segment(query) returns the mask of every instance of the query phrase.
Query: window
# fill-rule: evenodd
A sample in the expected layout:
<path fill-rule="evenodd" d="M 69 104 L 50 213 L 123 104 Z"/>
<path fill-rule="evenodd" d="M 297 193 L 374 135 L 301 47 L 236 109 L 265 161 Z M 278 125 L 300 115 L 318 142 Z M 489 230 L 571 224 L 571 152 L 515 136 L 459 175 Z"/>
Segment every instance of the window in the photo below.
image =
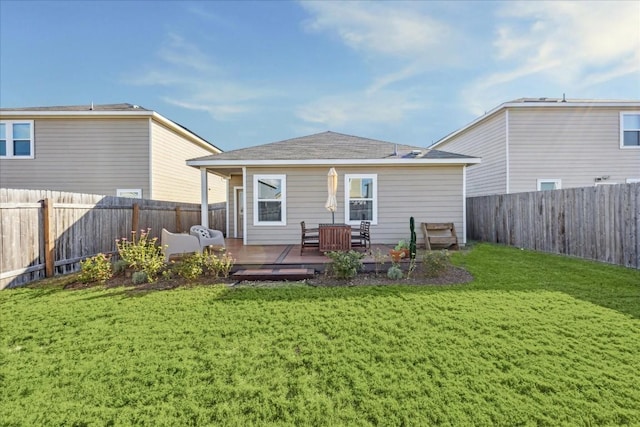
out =
<path fill-rule="evenodd" d="M 2 121 L 0 124 L 0 158 L 23 158 L 30 159 L 34 158 L 33 129 L 33 121 Z"/>
<path fill-rule="evenodd" d="M 621 131 L 621 140 L 620 144 L 621 148 L 640 148 L 640 112 L 633 112 L 629 113 L 620 113 Z"/>
<path fill-rule="evenodd" d="M 561 189 L 561 180 L 559 179 L 538 179 L 537 182 L 537 191 L 554 190 Z"/>
<path fill-rule="evenodd" d="M 254 196 L 254 225 L 286 225 L 286 175 L 254 175 L 254 184 L 253 188 Z"/>
<path fill-rule="evenodd" d="M 377 175 L 373 174 L 346 174 L 345 177 L 345 223 L 357 226 L 362 220 L 369 221 L 373 224 L 377 224 Z"/>
<path fill-rule="evenodd" d="M 118 197 L 135 198 L 142 198 L 142 189 L 117 189 L 116 192 L 116 196 Z"/>

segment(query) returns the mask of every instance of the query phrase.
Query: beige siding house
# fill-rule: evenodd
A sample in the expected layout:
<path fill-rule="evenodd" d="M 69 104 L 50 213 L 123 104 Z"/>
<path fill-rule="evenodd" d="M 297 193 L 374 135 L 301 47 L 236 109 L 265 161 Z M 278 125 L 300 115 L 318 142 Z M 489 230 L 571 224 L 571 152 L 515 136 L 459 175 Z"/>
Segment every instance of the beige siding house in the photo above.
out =
<path fill-rule="evenodd" d="M 467 172 L 467 196 L 474 196 L 633 182 L 640 180 L 640 101 L 605 101 L 553 99 L 542 98 L 538 99 L 520 99 L 502 104 L 470 124 L 435 143 L 431 148 L 481 157 L 482 163 L 469 168 Z"/>
<path fill-rule="evenodd" d="M 54 190 L 115 196 L 124 195 L 160 200 L 199 203 L 201 199 L 200 172 L 185 165 L 185 159 L 219 153 L 219 149 L 187 129 L 155 112 L 130 104 L 21 108 L 0 108 L 0 187 L 6 188 Z M 226 184 L 222 178 L 212 176 L 209 180 L 208 198 L 211 203 L 226 201 Z"/>
<path fill-rule="evenodd" d="M 409 220 L 412 215 L 416 222 L 454 222 L 460 237 L 464 236 L 465 218 L 465 172 L 468 165 L 479 163 L 478 158 L 330 132 L 317 134 L 213 155 L 187 161 L 188 165 L 213 173 L 228 178 L 228 225 L 227 236 L 241 238 L 246 245 L 293 244 L 300 242 L 301 220 L 309 226 L 332 222 L 332 214 L 324 208 L 328 195 L 327 177 L 330 167 L 335 168 L 338 174 L 337 205 L 334 222 L 358 226 L 361 220 L 371 221 L 371 238 L 373 243 L 396 243 L 399 239 L 409 239 Z M 417 229 L 418 243 L 423 243 L 421 233 Z"/>

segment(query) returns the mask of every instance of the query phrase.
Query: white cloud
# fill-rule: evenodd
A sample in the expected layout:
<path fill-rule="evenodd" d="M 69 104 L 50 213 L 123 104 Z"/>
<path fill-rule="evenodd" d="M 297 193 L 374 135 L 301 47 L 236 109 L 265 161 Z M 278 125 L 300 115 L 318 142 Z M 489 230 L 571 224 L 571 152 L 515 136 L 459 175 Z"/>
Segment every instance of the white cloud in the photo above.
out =
<path fill-rule="evenodd" d="M 496 64 L 502 71 L 481 76 L 465 91 L 467 105 L 475 104 L 474 113 L 479 113 L 482 108 L 477 104 L 479 100 L 495 100 L 496 96 L 509 96 L 513 98 L 524 96 L 560 96 L 562 92 L 572 90 L 574 98 L 585 92 L 592 93 L 592 86 L 599 85 L 618 78 L 640 74 L 640 2 L 582 2 L 574 1 L 569 2 L 504 2 L 497 17 L 496 39 L 494 43 Z M 638 96 L 639 85 L 630 89 L 628 96 Z M 528 90 L 546 90 L 555 93 L 522 93 Z M 601 94 L 608 99 L 612 94 Z M 499 102 L 510 100 L 502 98 Z M 518 95 L 512 92 L 518 90 Z"/>
<path fill-rule="evenodd" d="M 128 80 L 130 84 L 150 86 L 160 86 L 165 88 L 165 93 L 160 96 L 167 103 L 191 110 L 208 112 L 215 120 L 228 120 L 256 109 L 259 102 L 268 97 L 277 96 L 276 92 L 262 88 L 253 87 L 232 80 L 226 77 L 227 72 L 223 68 L 216 65 L 212 57 L 204 52 L 196 45 L 175 34 L 169 34 L 167 43 L 159 50 L 158 55 L 160 63 L 153 66 L 147 71 L 136 75 Z"/>
<path fill-rule="evenodd" d="M 314 15 L 305 25 L 309 30 L 335 32 L 345 44 L 358 51 L 411 59 L 439 50 L 441 45 L 451 39 L 453 28 L 414 7 L 413 3 L 390 2 L 386 3 L 364 2 L 302 2 L 302 6 Z"/>
<path fill-rule="evenodd" d="M 427 107 L 423 97 L 420 101 L 411 88 L 406 87 L 409 80 L 420 76 L 437 67 L 445 67 L 457 62 L 457 49 L 451 47 L 462 39 L 450 25 L 433 17 L 424 10 L 424 4 L 413 2 L 300 2 L 301 6 L 312 15 L 304 24 L 308 31 L 326 33 L 336 36 L 345 45 L 364 56 L 371 75 L 368 85 L 362 92 L 342 93 L 323 97 L 297 109 L 297 116 L 309 123 L 316 123 L 334 127 L 349 123 L 388 123 L 399 122 L 412 112 Z"/>
<path fill-rule="evenodd" d="M 349 93 L 338 95 L 326 96 L 297 109 L 295 115 L 307 122 L 325 125 L 329 128 L 338 128 L 347 124 L 352 125 L 366 123 L 380 123 L 384 124 L 401 122 L 408 113 L 425 108 L 423 104 L 414 93 L 393 91 L 378 91 L 374 93 Z"/>

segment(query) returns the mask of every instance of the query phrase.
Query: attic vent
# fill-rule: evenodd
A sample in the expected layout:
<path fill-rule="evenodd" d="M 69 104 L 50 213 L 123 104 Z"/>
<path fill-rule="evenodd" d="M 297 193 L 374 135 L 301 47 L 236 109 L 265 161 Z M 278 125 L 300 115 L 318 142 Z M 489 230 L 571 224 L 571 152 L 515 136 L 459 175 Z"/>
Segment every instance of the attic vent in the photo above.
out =
<path fill-rule="evenodd" d="M 133 105 L 132 108 L 134 109 L 138 109 L 141 107 L 137 105 Z"/>
<path fill-rule="evenodd" d="M 423 152 L 420 150 L 412 150 L 412 154 L 417 156 L 418 155 L 419 155 Z"/>

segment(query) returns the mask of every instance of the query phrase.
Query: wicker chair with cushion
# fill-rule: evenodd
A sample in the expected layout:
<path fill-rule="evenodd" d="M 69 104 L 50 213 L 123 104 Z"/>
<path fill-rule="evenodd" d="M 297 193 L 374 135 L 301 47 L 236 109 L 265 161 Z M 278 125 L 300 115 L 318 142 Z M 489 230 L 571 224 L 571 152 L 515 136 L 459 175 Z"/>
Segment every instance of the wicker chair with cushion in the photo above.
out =
<path fill-rule="evenodd" d="M 201 225 L 195 225 L 190 228 L 190 234 L 198 238 L 201 250 L 207 247 L 212 246 L 221 247 L 225 247 L 225 243 L 223 233 L 220 231 L 207 228 Z"/>
<path fill-rule="evenodd" d="M 319 248 L 319 228 L 306 228 L 305 222 L 303 220 L 301 223 L 301 245 L 300 254 L 302 255 L 304 249 L 310 247 L 315 248 Z"/>
<path fill-rule="evenodd" d="M 171 256 L 181 254 L 201 252 L 202 250 L 198 239 L 192 235 L 180 233 L 172 233 L 163 228 L 161 234 L 161 245 L 164 247 L 165 261 L 168 262 Z"/>

